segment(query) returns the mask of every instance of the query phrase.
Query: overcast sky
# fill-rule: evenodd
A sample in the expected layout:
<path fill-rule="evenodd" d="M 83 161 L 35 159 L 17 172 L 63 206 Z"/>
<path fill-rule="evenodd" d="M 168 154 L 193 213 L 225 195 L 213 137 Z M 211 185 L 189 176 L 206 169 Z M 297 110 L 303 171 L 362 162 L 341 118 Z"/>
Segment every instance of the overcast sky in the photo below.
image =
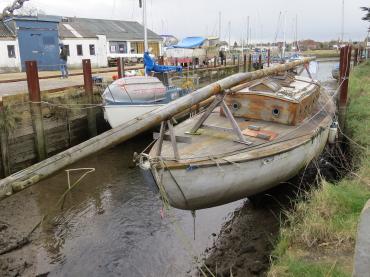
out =
<path fill-rule="evenodd" d="M 298 16 L 298 39 L 304 39 L 311 38 L 317 40 L 325 40 L 336 39 L 340 36 L 341 28 L 342 0 L 212 0 L 147 0 L 148 14 L 148 27 L 159 34 L 172 34 L 180 38 L 197 35 L 217 35 L 219 30 L 218 23 L 219 12 L 221 11 L 222 32 L 222 39 L 227 41 L 229 37 L 229 21 L 230 27 L 231 41 L 240 41 L 243 33 L 246 38 L 246 28 L 247 16 L 250 16 L 250 21 L 253 41 L 274 41 L 277 33 L 278 40 L 283 40 L 283 16 L 281 16 L 279 25 L 279 13 L 286 14 L 286 37 L 288 41 L 294 39 L 295 17 Z M 138 5 L 139 0 L 35 0 L 31 0 L 24 5 L 39 8 L 48 14 L 83 17 L 142 21 L 142 12 Z M 345 39 L 357 40 L 364 39 L 369 24 L 360 19 L 365 14 L 360 10 L 360 6 L 370 6 L 370 0 L 345 0 Z M 0 0 L 0 10 L 14 0 Z"/>

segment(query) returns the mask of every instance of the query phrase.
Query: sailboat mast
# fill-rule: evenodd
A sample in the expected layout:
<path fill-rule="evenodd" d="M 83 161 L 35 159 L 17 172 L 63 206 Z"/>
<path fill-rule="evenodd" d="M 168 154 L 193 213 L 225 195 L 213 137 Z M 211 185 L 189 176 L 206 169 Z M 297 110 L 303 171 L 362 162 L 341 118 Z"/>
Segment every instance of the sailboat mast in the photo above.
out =
<path fill-rule="evenodd" d="M 221 42 L 221 12 L 219 12 L 219 39 Z"/>
<path fill-rule="evenodd" d="M 284 25 L 283 29 L 284 27 L 283 36 L 283 44 L 282 55 L 282 59 L 286 58 L 285 57 L 286 41 L 286 11 L 284 14 Z"/>
<path fill-rule="evenodd" d="M 147 15 L 146 0 L 142 0 L 143 2 L 142 1 L 143 7 L 143 18 L 144 34 L 144 52 L 147 52 L 148 50 L 148 46 L 147 29 Z"/>
<path fill-rule="evenodd" d="M 341 26 L 341 43 L 343 43 L 344 39 L 344 0 L 342 0 L 342 11 Z"/>

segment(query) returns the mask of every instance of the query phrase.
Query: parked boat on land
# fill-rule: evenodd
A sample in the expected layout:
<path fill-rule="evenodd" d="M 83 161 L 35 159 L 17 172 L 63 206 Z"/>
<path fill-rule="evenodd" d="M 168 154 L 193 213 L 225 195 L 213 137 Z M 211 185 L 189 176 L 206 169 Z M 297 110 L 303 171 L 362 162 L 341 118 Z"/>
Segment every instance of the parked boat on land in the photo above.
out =
<path fill-rule="evenodd" d="M 285 76 L 268 77 L 239 85 L 218 96 L 206 111 L 181 123 L 173 128 L 169 122 L 169 131 L 165 132 L 165 125 L 163 122 L 159 138 L 147 156 L 143 156 L 140 164 L 142 168 L 150 169 L 156 183 L 165 199 L 174 207 L 187 210 L 196 210 L 220 205 L 260 193 L 294 176 L 317 156 L 321 153 L 326 145 L 335 107 L 331 98 L 321 87 L 318 82 L 308 78 L 286 74 Z"/>

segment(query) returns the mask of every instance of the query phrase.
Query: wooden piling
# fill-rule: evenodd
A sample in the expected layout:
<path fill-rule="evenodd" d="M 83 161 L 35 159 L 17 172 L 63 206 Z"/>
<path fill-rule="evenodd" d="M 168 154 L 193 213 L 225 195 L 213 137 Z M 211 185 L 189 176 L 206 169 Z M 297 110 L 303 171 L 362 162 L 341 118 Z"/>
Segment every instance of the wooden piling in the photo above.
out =
<path fill-rule="evenodd" d="M 354 51 L 354 56 L 353 65 L 356 66 L 357 66 L 358 62 L 359 48 L 356 48 Z"/>
<path fill-rule="evenodd" d="M 247 58 L 246 54 L 244 54 L 243 59 L 243 72 L 246 72 L 247 70 Z"/>
<path fill-rule="evenodd" d="M 271 53 L 271 49 L 268 49 L 267 54 L 268 54 L 267 57 L 267 67 L 270 67 Z"/>
<path fill-rule="evenodd" d="M 249 54 L 248 65 L 248 72 L 251 72 L 252 70 L 252 56 L 253 55 Z"/>
<path fill-rule="evenodd" d="M 31 115 L 35 141 L 35 147 L 38 160 L 39 162 L 47 158 L 47 154 L 45 136 L 43 121 L 42 109 L 41 104 L 41 97 L 39 81 L 38 72 L 37 61 L 25 61 L 28 88 L 30 104 Z"/>
<path fill-rule="evenodd" d="M 119 57 L 118 59 L 117 57 L 117 64 L 118 78 L 123 78 L 125 75 L 124 63 L 124 59 L 123 57 Z"/>
<path fill-rule="evenodd" d="M 341 49 L 340 71 L 340 84 L 340 91 L 338 104 L 339 120 L 339 124 L 341 129 L 344 130 L 344 125 L 345 119 L 346 109 L 348 98 L 348 88 L 349 78 L 351 63 L 351 50 L 352 52 L 351 46 L 345 46 L 345 47 Z"/>
<path fill-rule="evenodd" d="M 93 102 L 93 84 L 92 80 L 91 63 L 90 59 L 83 59 L 82 62 L 83 66 L 84 84 L 84 88 L 88 104 L 92 104 Z M 89 134 L 90 137 L 93 137 L 97 135 L 96 120 L 96 116 L 94 108 L 88 108 L 87 111 L 88 126 Z"/>
<path fill-rule="evenodd" d="M 9 154 L 8 149 L 9 149 L 8 144 L 8 133 L 6 129 L 5 128 L 1 130 L 0 131 L 0 144 L 1 156 L 0 169 L 0 173 L 1 177 L 6 177 L 10 175 L 11 174 L 9 158 Z M 3 116 L 4 118 L 4 109 L 2 100 L 0 98 L 0 117 Z"/>
<path fill-rule="evenodd" d="M 260 52 L 259 57 L 259 64 L 258 68 L 261 69 L 263 68 L 262 61 L 262 55 Z"/>

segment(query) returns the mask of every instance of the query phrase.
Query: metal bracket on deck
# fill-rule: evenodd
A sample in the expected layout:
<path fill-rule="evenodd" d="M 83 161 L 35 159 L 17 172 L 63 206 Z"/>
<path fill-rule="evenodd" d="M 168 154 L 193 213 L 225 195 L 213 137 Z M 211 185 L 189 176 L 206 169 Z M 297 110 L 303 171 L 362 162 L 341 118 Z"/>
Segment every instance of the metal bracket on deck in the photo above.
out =
<path fill-rule="evenodd" d="M 201 117 L 187 134 L 195 135 L 199 134 L 198 129 L 202 127 L 204 123 L 211 114 L 215 108 L 221 105 L 224 111 L 226 116 L 230 122 L 232 126 L 232 131 L 236 134 L 238 138 L 237 142 L 239 142 L 245 144 L 252 144 L 252 142 L 247 141 L 242 133 L 242 132 L 233 115 L 229 108 L 226 104 L 224 100 L 224 99 L 227 94 L 227 91 L 226 93 L 220 94 L 217 95 L 216 98 L 210 105 Z"/>
<path fill-rule="evenodd" d="M 170 135 L 170 138 L 174 154 L 175 159 L 179 161 L 180 157 L 177 145 L 177 139 L 174 132 L 172 123 L 170 118 L 170 120 L 162 121 L 160 130 L 158 146 L 156 153 L 157 156 L 161 156 L 160 155 L 162 151 L 163 141 L 166 137 L 165 132 L 165 125 L 167 124 Z"/>

